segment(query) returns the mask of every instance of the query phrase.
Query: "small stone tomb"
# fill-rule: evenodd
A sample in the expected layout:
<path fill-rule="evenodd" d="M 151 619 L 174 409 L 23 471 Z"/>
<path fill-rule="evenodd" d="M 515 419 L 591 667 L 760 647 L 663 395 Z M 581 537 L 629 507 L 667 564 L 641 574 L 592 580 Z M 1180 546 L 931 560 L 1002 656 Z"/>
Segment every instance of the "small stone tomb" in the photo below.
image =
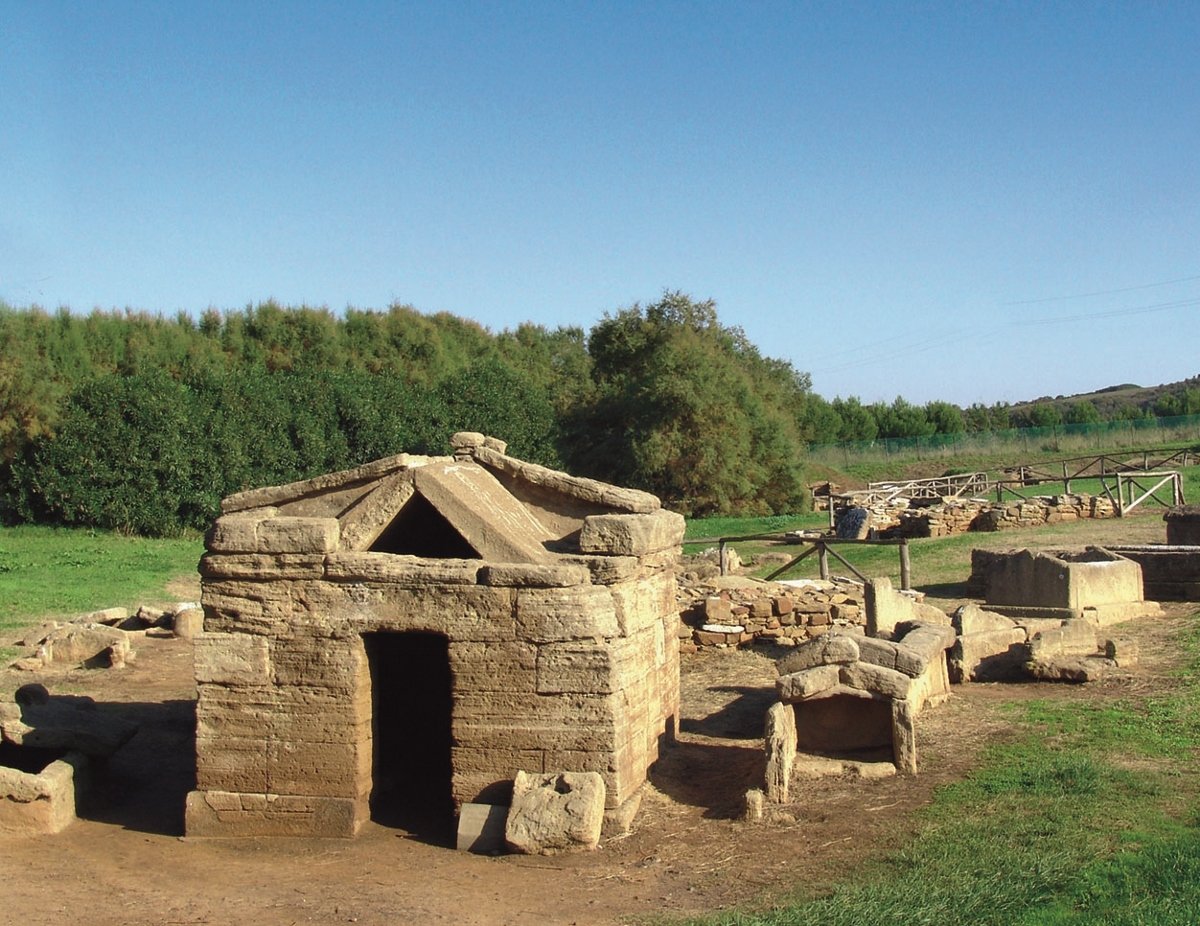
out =
<path fill-rule="evenodd" d="M 501 441 L 467 431 L 453 437 L 453 457 L 398 456 L 291 485 L 248 491 L 224 500 L 201 563 L 204 632 L 195 635 L 197 706 L 197 788 L 187 799 L 186 830 L 192 836 L 310 835 L 351 837 L 369 817 L 414 829 L 424 821 L 443 832 L 463 804 L 508 804 L 518 771 L 536 775 L 595 771 L 603 782 L 605 808 L 614 816 L 638 798 L 648 768 L 675 732 L 679 700 L 678 619 L 674 571 L 685 522 L 649 494 L 577 477 L 512 458 Z"/>
<path fill-rule="evenodd" d="M 1027 550 L 997 551 L 973 550 L 971 585 L 983 593 L 988 610 L 1012 617 L 1086 619 L 1098 627 L 1136 617 L 1162 614 L 1157 602 L 1145 600 L 1141 567 L 1135 562 L 1101 547 L 1088 547 L 1081 551 L 1034 552 Z"/>
<path fill-rule="evenodd" d="M 801 644 L 779 663 L 778 701 L 768 712 L 766 728 L 766 798 L 771 802 L 787 803 L 793 776 L 853 773 L 866 777 L 918 770 L 914 719 L 925 704 L 943 702 L 950 692 L 945 651 L 954 643 L 955 633 L 948 623 L 903 622 L 895 625 L 890 639 L 835 631 Z"/>

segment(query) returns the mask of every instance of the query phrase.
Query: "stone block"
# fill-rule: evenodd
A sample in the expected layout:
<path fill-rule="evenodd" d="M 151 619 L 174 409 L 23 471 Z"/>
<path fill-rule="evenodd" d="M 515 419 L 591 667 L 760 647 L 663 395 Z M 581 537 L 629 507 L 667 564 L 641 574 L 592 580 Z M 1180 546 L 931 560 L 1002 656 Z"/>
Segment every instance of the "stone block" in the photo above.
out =
<path fill-rule="evenodd" d="M 543 565 L 539 564 L 493 564 L 480 567 L 479 580 L 482 584 L 494 586 L 519 587 L 561 588 L 590 584 L 591 575 L 588 569 L 582 565 L 568 564 Z"/>
<path fill-rule="evenodd" d="M 537 654 L 537 690 L 539 694 L 556 693 L 584 693 L 611 694 L 614 689 L 614 671 L 610 647 L 594 644 L 570 642 L 547 644 L 539 647 Z"/>
<path fill-rule="evenodd" d="M 505 849 L 505 829 L 509 809 L 506 805 L 466 803 L 460 809 L 458 822 L 456 847 L 458 851 L 467 851 L 479 854 L 498 854 Z"/>
<path fill-rule="evenodd" d="M 339 523 L 336 518 L 314 518 L 279 516 L 263 520 L 257 527 L 257 551 L 263 553 L 293 554 L 330 553 L 337 549 L 339 538 Z"/>
<path fill-rule="evenodd" d="M 338 582 L 362 582 L 385 583 L 394 587 L 415 587 L 476 584 L 482 564 L 475 560 L 432 559 L 414 556 L 369 552 L 331 553 L 325 560 L 325 577 Z"/>
<path fill-rule="evenodd" d="M 856 638 L 842 633 L 828 633 L 799 645 L 779 662 L 778 669 L 781 675 L 789 674 L 820 665 L 853 663 L 859 659 L 860 651 Z"/>
<path fill-rule="evenodd" d="M 259 686 L 272 683 L 268 640 L 264 637 L 238 633 L 203 633 L 196 636 L 194 654 L 196 679 L 198 683 L 207 683 L 230 686 Z"/>
<path fill-rule="evenodd" d="M 513 784 L 513 799 L 506 823 L 506 843 L 513 851 L 525 854 L 549 855 L 571 850 L 594 850 L 599 843 L 604 816 L 605 788 L 601 775 L 589 772 L 566 772 L 530 775 L 524 772 L 518 772 Z"/>
<path fill-rule="evenodd" d="M 776 690 L 781 701 L 788 704 L 808 698 L 840 684 L 839 665 L 819 665 L 781 676 L 776 681 Z"/>
<path fill-rule="evenodd" d="M 219 837 L 323 837 L 346 838 L 354 836 L 369 814 L 366 801 L 354 799 L 254 793 L 246 794 L 216 790 L 196 790 L 187 794 L 185 812 L 185 833 L 190 838 Z"/>
<path fill-rule="evenodd" d="M 416 490 L 439 511 L 473 549 L 485 560 L 502 563 L 547 563 L 550 556 L 544 544 L 552 538 L 548 530 L 484 468 L 474 463 L 430 463 L 414 472 Z"/>
<path fill-rule="evenodd" d="M 581 551 L 585 553 L 603 553 L 640 556 L 678 547 L 682 541 L 685 528 L 684 518 L 679 514 L 661 509 L 648 514 L 612 514 L 590 515 L 584 519 L 579 541 Z"/>
<path fill-rule="evenodd" d="M 954 682 L 999 680 L 1016 677 L 1022 674 L 1022 666 L 1026 658 L 1024 647 L 1027 633 L 1014 625 L 1011 629 L 972 633 L 960 636 L 950 652 L 949 661 L 950 680 Z"/>
<path fill-rule="evenodd" d="M 517 591 L 516 622 L 518 632 L 531 641 L 541 643 L 586 639 L 616 637 L 620 632 L 611 592 L 605 587 L 579 586 L 571 589 L 521 589 Z"/>
<path fill-rule="evenodd" d="M 172 627 L 175 636 L 186 640 L 192 640 L 204 630 L 204 612 L 198 608 L 189 608 L 180 611 L 175 614 Z"/>
<path fill-rule="evenodd" d="M 768 800 L 778 803 L 787 803 L 790 796 L 790 782 L 797 749 L 796 713 L 790 704 L 775 703 L 767 711 L 764 735 L 764 745 L 766 757 L 765 792 Z M 823 669 L 832 669 L 836 673 L 834 667 L 820 667 L 809 672 L 819 672 Z"/>
<path fill-rule="evenodd" d="M 883 695 L 895 699 L 907 698 L 912 681 L 910 677 L 896 670 L 861 662 L 852 664 L 840 666 L 839 670 L 841 683 L 853 688 Z"/>

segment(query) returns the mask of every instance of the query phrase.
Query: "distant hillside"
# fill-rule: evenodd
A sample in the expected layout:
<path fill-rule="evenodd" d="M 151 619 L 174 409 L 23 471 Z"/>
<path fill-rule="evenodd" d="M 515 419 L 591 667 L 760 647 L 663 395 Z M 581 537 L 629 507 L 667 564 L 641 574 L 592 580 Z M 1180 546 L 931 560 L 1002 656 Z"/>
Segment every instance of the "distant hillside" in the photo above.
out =
<path fill-rule="evenodd" d="M 1072 406 L 1089 401 L 1103 419 L 1127 417 L 1119 413 L 1130 408 L 1154 414 L 1169 414 L 1177 402 L 1180 414 L 1187 413 L 1185 397 L 1188 391 L 1200 389 L 1200 374 L 1182 381 L 1147 387 L 1129 383 L 1105 387 L 1089 393 L 1071 395 L 1045 396 L 1023 402 L 1015 403 L 1010 407 L 1014 416 L 1027 413 L 1036 406 L 1048 404 L 1054 405 L 1064 412 Z"/>

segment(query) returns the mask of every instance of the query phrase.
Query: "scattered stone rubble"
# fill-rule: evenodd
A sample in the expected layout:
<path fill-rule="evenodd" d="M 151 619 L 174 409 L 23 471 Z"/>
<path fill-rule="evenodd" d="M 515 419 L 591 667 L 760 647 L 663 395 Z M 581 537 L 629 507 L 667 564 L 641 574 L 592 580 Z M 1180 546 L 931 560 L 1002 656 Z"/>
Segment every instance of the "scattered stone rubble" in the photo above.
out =
<path fill-rule="evenodd" d="M 166 610 L 143 605 L 131 614 L 127 608 L 115 607 L 87 613 L 72 620 L 46 622 L 27 629 L 12 644 L 27 649 L 11 666 L 26 671 L 39 671 L 57 668 L 122 668 L 136 659 L 135 644 L 139 637 L 151 634 L 191 639 L 203 627 L 203 613 L 196 602 L 182 602 Z"/>
<path fill-rule="evenodd" d="M 1078 618 L 1009 617 L 974 605 L 966 605 L 956 611 L 953 620 L 957 636 L 949 655 L 949 676 L 952 683 L 979 681 L 1012 681 L 1030 679 L 1081 683 L 1096 680 L 1114 669 L 1130 667 L 1139 661 L 1136 641 L 1101 637 L 1094 623 Z"/>

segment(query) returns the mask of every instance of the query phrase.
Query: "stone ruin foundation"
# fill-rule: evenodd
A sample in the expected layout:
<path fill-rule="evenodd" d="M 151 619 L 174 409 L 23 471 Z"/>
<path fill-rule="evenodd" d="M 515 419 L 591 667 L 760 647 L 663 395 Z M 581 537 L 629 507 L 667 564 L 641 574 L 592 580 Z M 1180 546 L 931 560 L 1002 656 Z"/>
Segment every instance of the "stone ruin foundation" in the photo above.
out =
<path fill-rule="evenodd" d="M 1159 601 L 1200 601 L 1200 506 L 1183 505 L 1170 509 L 1163 515 L 1166 526 L 1166 543 L 1131 546 L 1116 546 L 1109 548 L 1115 553 L 1137 562 L 1142 569 L 1144 590 L 1147 596 Z"/>
<path fill-rule="evenodd" d="M 635 808 L 649 767 L 676 731 L 679 705 L 678 619 L 674 570 L 685 523 L 651 495 L 573 476 L 509 457 L 503 442 L 471 432 L 453 437 L 453 457 L 398 456 L 302 482 L 241 493 L 224 500 L 201 563 L 204 632 L 195 637 L 197 785 L 186 801 L 186 832 L 193 836 L 353 836 L 367 819 L 442 829 L 465 804 L 508 804 L 517 774 L 596 773 L 603 784 L 604 807 L 619 819 Z"/>
<path fill-rule="evenodd" d="M 950 656 L 950 675 L 952 682 L 985 681 L 1031 678 L 1076 682 L 1092 681 L 1111 669 L 1134 664 L 1139 656 L 1135 642 L 1102 635 L 1102 628 L 1131 618 L 1162 615 L 1158 601 L 1145 600 L 1142 568 L 1136 561 L 1099 546 L 1082 550 L 1049 552 L 973 550 L 969 590 L 985 599 L 984 607 L 968 606 L 953 615 L 958 637 Z"/>

